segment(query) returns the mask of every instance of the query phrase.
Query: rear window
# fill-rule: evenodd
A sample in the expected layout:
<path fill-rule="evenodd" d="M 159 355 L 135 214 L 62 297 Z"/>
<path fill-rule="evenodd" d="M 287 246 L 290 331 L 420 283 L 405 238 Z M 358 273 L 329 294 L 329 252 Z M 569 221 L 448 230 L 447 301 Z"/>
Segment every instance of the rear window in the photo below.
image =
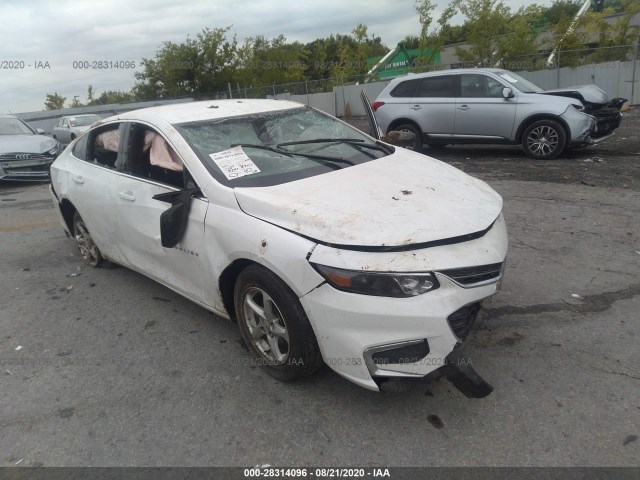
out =
<path fill-rule="evenodd" d="M 389 94 L 393 97 L 405 97 L 409 98 L 415 96 L 415 92 L 420 82 L 420 79 L 414 79 L 399 83 Z"/>

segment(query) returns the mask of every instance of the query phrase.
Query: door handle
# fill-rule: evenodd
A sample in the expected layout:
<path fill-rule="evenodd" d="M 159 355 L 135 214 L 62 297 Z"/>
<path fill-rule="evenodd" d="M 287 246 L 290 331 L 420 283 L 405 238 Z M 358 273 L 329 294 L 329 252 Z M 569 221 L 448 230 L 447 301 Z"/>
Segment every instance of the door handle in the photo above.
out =
<path fill-rule="evenodd" d="M 131 191 L 127 191 L 125 192 L 118 192 L 118 194 L 120 197 L 121 198 L 128 201 L 135 201 L 135 197 Z"/>
<path fill-rule="evenodd" d="M 422 106 L 418 105 L 413 105 L 415 106 L 409 107 L 413 110 L 418 110 L 422 109 Z"/>
<path fill-rule="evenodd" d="M 468 110 L 471 108 L 467 105 L 461 105 L 457 107 L 459 110 Z"/>
<path fill-rule="evenodd" d="M 83 184 L 84 182 L 84 180 L 82 176 L 80 175 L 75 175 L 71 177 L 73 182 L 80 184 Z"/>

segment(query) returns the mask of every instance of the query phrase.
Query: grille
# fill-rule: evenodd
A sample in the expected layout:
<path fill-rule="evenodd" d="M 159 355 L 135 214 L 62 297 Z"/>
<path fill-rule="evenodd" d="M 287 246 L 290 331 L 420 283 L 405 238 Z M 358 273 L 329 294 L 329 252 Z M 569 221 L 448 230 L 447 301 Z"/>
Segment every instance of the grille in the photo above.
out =
<path fill-rule="evenodd" d="M 499 278 L 501 274 L 503 263 L 497 263 L 493 264 L 444 270 L 438 272 L 448 277 L 457 283 L 464 286 L 469 286 L 480 283 L 485 282 Z"/>
<path fill-rule="evenodd" d="M 474 303 L 459 309 L 447 317 L 447 320 L 453 332 L 460 341 L 464 341 L 467 337 L 477 317 L 480 307 L 480 303 Z"/>
<path fill-rule="evenodd" d="M 33 160 L 51 160 L 53 157 L 47 154 L 27 153 L 21 153 L 17 153 L 1 154 L 0 157 L 0 161 Z M 28 154 L 29 158 L 16 158 L 19 156 L 23 156 Z"/>

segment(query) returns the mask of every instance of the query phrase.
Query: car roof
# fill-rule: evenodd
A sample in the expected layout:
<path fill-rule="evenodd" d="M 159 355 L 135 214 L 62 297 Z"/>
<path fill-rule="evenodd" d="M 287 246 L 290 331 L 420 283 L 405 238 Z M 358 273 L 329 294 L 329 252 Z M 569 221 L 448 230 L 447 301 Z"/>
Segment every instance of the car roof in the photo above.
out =
<path fill-rule="evenodd" d="M 140 120 L 155 121 L 160 120 L 172 124 L 176 124 L 195 121 L 224 118 L 266 112 L 304 107 L 300 103 L 282 100 L 262 99 L 229 99 L 227 100 L 215 100 L 183 103 L 152 107 L 127 112 L 104 120 L 104 121 L 116 119 L 127 120 Z"/>
<path fill-rule="evenodd" d="M 60 118 L 73 118 L 89 116 L 97 116 L 99 117 L 100 115 L 96 113 L 88 113 L 84 114 L 74 114 L 66 115 Z"/>
<path fill-rule="evenodd" d="M 417 73 L 410 73 L 393 79 L 393 82 L 414 78 L 418 79 L 419 78 L 449 74 L 479 73 L 498 73 L 509 72 L 508 70 L 496 68 L 464 68 L 462 69 L 453 69 L 433 71 L 429 72 Z"/>

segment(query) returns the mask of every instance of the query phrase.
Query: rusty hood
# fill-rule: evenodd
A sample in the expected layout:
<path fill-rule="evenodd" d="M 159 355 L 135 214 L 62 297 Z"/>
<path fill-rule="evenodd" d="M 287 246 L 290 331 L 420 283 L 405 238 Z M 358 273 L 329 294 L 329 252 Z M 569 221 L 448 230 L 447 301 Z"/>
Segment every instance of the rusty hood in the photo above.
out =
<path fill-rule="evenodd" d="M 403 149 L 397 149 L 393 155 L 333 172 L 275 186 L 265 187 L 238 188 L 234 190 L 239 206 L 245 213 L 324 244 L 349 247 L 374 247 L 378 248 L 401 247 L 453 239 L 480 233 L 489 228 L 501 212 L 503 199 L 485 183 L 435 159 Z"/>

